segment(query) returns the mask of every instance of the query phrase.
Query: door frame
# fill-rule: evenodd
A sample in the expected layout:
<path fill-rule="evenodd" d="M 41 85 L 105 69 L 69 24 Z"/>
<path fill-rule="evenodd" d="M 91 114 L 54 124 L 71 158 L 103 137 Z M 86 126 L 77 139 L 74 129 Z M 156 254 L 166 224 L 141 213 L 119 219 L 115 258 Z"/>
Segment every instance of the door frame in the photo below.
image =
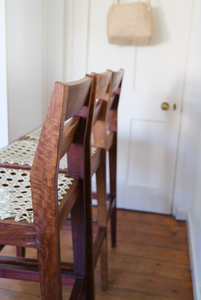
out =
<path fill-rule="evenodd" d="M 201 105 L 200 97 L 194 93 L 196 86 L 196 79 L 199 78 L 201 72 L 198 69 L 197 57 L 199 57 L 201 48 L 201 43 L 199 43 L 199 38 L 201 41 L 201 32 L 200 28 L 201 24 L 201 15 L 200 11 L 201 7 L 201 0 L 192 0 L 191 26 L 188 38 L 189 41 L 185 74 L 185 81 L 183 91 L 183 96 L 179 135 L 175 176 L 174 184 L 173 199 L 172 214 L 179 220 L 187 220 L 188 209 L 191 208 L 194 192 L 194 184 L 196 168 L 196 162 L 198 158 L 200 132 L 201 122 L 200 118 L 195 118 L 195 111 L 201 112 Z M 192 156 L 194 160 L 191 160 Z"/>

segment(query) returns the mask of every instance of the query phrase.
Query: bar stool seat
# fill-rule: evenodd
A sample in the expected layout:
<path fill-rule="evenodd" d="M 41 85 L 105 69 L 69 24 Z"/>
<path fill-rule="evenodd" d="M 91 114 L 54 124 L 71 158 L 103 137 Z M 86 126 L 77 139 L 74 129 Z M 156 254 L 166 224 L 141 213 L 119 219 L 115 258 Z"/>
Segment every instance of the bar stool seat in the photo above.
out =
<path fill-rule="evenodd" d="M 22 138 L 10 144 L 4 148 L 0 150 L 0 166 L 7 166 L 7 164 L 17 164 L 22 166 L 27 166 L 31 167 L 33 163 L 34 158 L 40 135 L 41 130 L 37 129 L 32 132 L 31 131 L 31 136 L 34 136 L 34 139 L 27 139 L 23 140 Z M 68 168 L 67 167 L 67 154 L 66 154 L 61 158 L 60 162 L 59 169 L 63 170 Z M 92 146 L 91 149 L 91 156 L 93 157 L 97 151 L 98 148 Z M 26 167 L 25 167 L 23 168 L 30 169 Z"/>
<path fill-rule="evenodd" d="M 0 168 L 0 219 L 3 220 L 9 218 L 14 218 L 14 221 L 18 222 L 24 220 L 26 220 L 29 224 L 34 222 L 32 199 L 30 181 L 30 171 L 21 169 Z M 74 179 L 68 177 L 64 174 L 58 174 L 58 206 L 63 199 L 63 196 L 66 195 L 70 187 L 73 183 Z"/>

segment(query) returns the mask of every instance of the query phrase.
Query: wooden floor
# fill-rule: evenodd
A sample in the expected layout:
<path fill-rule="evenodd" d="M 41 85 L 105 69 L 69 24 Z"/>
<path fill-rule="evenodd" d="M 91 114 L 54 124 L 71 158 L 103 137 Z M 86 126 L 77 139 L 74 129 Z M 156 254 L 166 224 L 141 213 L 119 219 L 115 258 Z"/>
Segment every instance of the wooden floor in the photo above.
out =
<path fill-rule="evenodd" d="M 96 271 L 96 300 L 177 300 L 175 299 L 189 300 L 193 299 L 191 278 L 186 227 L 185 222 L 178 222 L 172 217 L 168 216 L 119 210 L 118 213 L 118 226 L 117 247 L 112 249 L 110 243 L 110 232 L 108 227 L 109 244 L 108 242 L 109 264 L 109 287 L 107 291 L 102 291 L 100 285 L 100 273 L 99 262 Z M 0 300 L 6 300 L 10 299 L 31 300 L 41 299 L 40 294 L 40 288 L 38 283 L 25 282 L 14 280 L 0 279 Z M 72 261 L 72 244 L 71 239 L 70 224 L 66 224 L 64 229 L 61 233 L 62 247 L 61 246 L 62 260 Z M 6 255 L 13 255 L 15 248 L 6 246 L 2 252 Z M 63 298 L 68 299 L 71 289 L 70 287 L 63 287 Z M 36 251 L 28 248 L 27 253 L 27 257 L 36 257 Z"/>

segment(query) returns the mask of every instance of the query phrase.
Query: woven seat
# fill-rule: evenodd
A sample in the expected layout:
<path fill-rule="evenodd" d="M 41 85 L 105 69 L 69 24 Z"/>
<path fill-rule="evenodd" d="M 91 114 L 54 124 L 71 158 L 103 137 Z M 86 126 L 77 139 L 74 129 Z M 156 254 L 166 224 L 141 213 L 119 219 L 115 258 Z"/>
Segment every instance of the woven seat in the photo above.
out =
<path fill-rule="evenodd" d="M 38 143 L 38 140 L 17 140 L 4 148 L 0 150 L 0 163 L 2 164 L 6 163 L 10 164 L 27 165 L 31 167 L 33 163 L 34 158 Z M 62 169 L 66 169 L 67 167 L 67 158 L 66 154 L 61 158 L 59 168 Z"/>
<path fill-rule="evenodd" d="M 40 134 L 41 134 L 42 126 L 32 131 L 26 135 L 24 136 L 29 138 L 32 139 L 39 140 Z"/>
<path fill-rule="evenodd" d="M 27 165 L 31 167 L 32 166 L 36 150 L 41 131 L 41 130 L 36 129 L 37 134 L 36 135 L 34 130 L 33 132 L 33 136 L 35 136 L 35 140 L 19 140 L 12 143 L 4 148 L 0 150 L 0 163 L 2 164 L 6 163 L 10 164 Z M 59 168 L 62 170 L 67 169 L 67 154 L 66 154 L 61 158 Z M 91 149 L 91 154 L 93 157 L 96 153 L 98 148 L 92 146 Z"/>
<path fill-rule="evenodd" d="M 16 141 L 12 143 L 4 148 L 0 150 L 0 163 L 6 163 L 13 164 L 15 163 L 21 165 L 27 165 L 32 166 L 33 161 L 35 154 L 38 142 L 39 141 L 28 140 L 24 140 L 26 141 Z"/>
<path fill-rule="evenodd" d="M 19 169 L 12 169 L 0 168 L 0 219 L 3 220 L 7 218 L 14 218 L 14 221 L 18 222 L 24 220 L 25 220 L 29 223 L 33 223 L 34 221 L 32 199 L 30 183 L 30 171 Z M 58 203 L 60 206 L 60 202 L 63 198 L 63 195 L 67 194 L 67 190 L 69 190 L 72 184 L 73 178 L 69 178 L 63 174 L 58 174 Z"/>

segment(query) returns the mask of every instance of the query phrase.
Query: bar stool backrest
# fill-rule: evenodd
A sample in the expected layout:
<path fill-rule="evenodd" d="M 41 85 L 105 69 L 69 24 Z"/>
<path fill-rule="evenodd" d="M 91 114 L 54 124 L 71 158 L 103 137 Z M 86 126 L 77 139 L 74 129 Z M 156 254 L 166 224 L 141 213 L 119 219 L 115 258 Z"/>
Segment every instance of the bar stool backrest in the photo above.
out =
<path fill-rule="evenodd" d="M 57 81 L 54 86 L 44 122 L 38 144 L 30 176 L 34 217 L 34 222 L 35 226 L 43 230 L 48 230 L 48 226 L 53 226 L 58 213 L 58 188 L 57 184 L 58 180 L 58 171 L 60 158 L 67 152 L 74 140 L 79 138 L 83 154 L 86 152 L 84 141 L 87 130 L 90 125 L 89 119 L 91 114 L 93 114 L 93 103 L 91 103 L 91 97 L 93 78 L 87 77 L 87 76 L 80 80 L 66 84 Z M 84 106 L 89 108 L 85 118 L 76 115 L 83 107 Z M 78 131 L 81 123 L 82 130 Z M 81 168 L 83 169 L 84 165 L 82 164 Z M 70 120 L 66 124 L 66 120 Z M 82 169 L 82 174 L 84 173 Z"/>

